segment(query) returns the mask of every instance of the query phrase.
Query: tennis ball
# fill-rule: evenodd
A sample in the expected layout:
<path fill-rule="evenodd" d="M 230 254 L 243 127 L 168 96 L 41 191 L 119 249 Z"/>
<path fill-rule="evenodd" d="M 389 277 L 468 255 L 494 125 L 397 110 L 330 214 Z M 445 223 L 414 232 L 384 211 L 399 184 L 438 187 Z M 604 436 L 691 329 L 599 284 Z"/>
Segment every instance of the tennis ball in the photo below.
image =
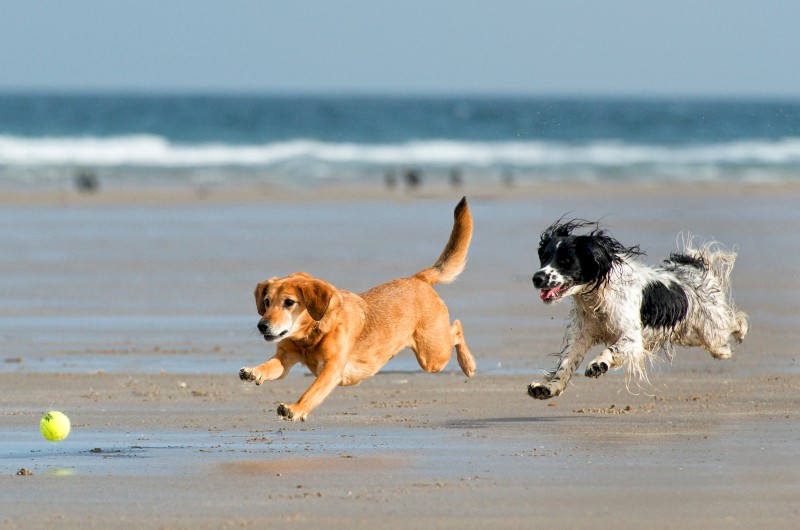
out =
<path fill-rule="evenodd" d="M 40 422 L 40 430 L 43 436 L 48 440 L 54 442 L 60 441 L 66 438 L 70 431 L 71 426 L 69 418 L 61 412 L 55 411 L 50 411 L 43 416 Z"/>

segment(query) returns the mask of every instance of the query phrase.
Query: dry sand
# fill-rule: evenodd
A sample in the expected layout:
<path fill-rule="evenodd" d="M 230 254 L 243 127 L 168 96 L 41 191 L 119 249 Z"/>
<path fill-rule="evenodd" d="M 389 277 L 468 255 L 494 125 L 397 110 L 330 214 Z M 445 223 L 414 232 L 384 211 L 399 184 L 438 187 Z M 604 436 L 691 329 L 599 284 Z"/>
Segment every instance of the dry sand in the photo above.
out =
<path fill-rule="evenodd" d="M 415 196 L 373 189 L 321 188 L 304 195 L 265 189 L 106 189 L 89 197 L 63 191 L 6 190 L 0 196 L 0 527 L 5 528 L 487 528 L 794 528 L 800 518 L 800 364 L 797 353 L 800 285 L 800 188 L 795 186 L 701 185 L 541 187 L 505 190 L 423 190 Z M 566 212 L 603 221 L 624 244 L 640 243 L 654 264 L 675 248 L 675 235 L 688 230 L 738 247 L 740 256 L 733 274 L 735 300 L 751 317 L 751 332 L 730 361 L 716 361 L 700 349 L 683 350 L 652 369 L 650 385 L 628 390 L 619 371 L 593 381 L 577 375 L 565 394 L 549 402 L 533 401 L 524 392 L 539 370 L 555 363 L 547 354 L 560 349 L 568 306 L 544 307 L 530 283 L 539 231 Z M 409 351 L 401 353 L 383 372 L 355 387 L 337 389 L 303 424 L 281 421 L 273 413 L 278 402 L 295 400 L 312 381 L 301 366 L 284 380 L 257 387 L 239 382 L 238 367 L 261 361 L 272 353 L 253 331 L 252 287 L 261 279 L 304 269 L 352 292 L 421 269 L 436 259 L 449 233 L 453 206 L 462 191 L 470 198 L 476 225 L 468 268 L 457 283 L 437 288 L 455 318 L 461 318 L 480 373 L 467 381 L 453 360 L 444 374 L 422 374 Z M 40 413 L 52 408 L 68 413 L 74 425 L 69 439 L 53 445 L 37 432 Z"/>

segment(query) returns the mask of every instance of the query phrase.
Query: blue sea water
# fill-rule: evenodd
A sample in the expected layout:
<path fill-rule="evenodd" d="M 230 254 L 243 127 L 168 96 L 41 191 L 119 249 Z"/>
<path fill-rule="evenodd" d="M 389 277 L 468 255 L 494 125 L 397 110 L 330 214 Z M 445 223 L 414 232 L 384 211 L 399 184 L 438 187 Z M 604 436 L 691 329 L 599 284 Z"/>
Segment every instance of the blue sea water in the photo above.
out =
<path fill-rule="evenodd" d="M 0 95 L 0 179 L 30 181 L 57 177 L 83 167 L 136 179 L 147 173 L 166 179 L 183 178 L 201 169 L 207 179 L 247 178 L 304 182 L 320 179 L 380 179 L 388 172 L 415 169 L 432 178 L 442 178 L 455 168 L 468 180 L 489 182 L 503 178 L 588 181 L 636 179 L 697 181 L 720 180 L 779 181 L 800 179 L 800 101 L 681 99 L 586 99 L 458 97 L 349 97 L 122 95 L 4 95 Z"/>

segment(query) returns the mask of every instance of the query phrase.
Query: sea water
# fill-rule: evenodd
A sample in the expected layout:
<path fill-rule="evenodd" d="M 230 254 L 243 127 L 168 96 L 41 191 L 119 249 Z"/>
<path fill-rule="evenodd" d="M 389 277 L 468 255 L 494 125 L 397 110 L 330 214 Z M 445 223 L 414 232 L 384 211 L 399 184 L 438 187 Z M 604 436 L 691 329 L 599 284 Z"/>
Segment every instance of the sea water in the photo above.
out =
<path fill-rule="evenodd" d="M 465 182 L 490 183 L 517 180 L 579 181 L 632 180 L 700 181 L 741 180 L 754 182 L 795 180 L 800 176 L 800 100 L 762 100 L 467 97 L 246 96 L 136 95 L 113 94 L 89 95 L 0 94 L 0 181 L 33 183 L 61 178 L 89 168 L 102 178 L 225 181 L 246 179 L 301 186 L 323 180 L 382 180 L 415 171 L 424 179 L 446 179 L 455 174 Z"/>

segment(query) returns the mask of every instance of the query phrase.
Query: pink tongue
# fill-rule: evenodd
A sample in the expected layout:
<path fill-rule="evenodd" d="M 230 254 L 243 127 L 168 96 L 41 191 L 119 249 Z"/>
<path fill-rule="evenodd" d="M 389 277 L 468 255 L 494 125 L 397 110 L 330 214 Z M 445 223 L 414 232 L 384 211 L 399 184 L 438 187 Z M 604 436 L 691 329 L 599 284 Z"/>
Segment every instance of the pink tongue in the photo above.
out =
<path fill-rule="evenodd" d="M 542 290 L 540 293 L 540 297 L 542 300 L 546 300 L 550 298 L 555 297 L 559 289 L 559 287 L 557 287 L 550 290 Z"/>

